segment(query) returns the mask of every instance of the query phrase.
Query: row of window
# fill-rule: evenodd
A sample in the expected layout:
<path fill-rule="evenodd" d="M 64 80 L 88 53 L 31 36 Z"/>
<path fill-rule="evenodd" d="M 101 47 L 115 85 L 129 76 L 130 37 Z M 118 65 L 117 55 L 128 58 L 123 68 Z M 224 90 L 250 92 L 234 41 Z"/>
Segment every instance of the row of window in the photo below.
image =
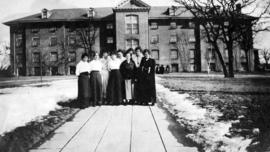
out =
<path fill-rule="evenodd" d="M 152 35 L 150 43 L 151 42 L 153 44 L 159 43 L 159 35 Z M 176 34 L 174 34 L 170 36 L 169 42 L 172 43 L 176 43 L 178 40 L 178 38 Z M 194 37 L 191 37 L 191 39 L 190 37 L 188 41 L 191 43 L 192 43 L 196 41 Z"/>
<path fill-rule="evenodd" d="M 179 53 L 177 49 L 171 49 L 170 52 L 170 59 L 175 60 L 179 58 Z M 160 56 L 160 54 L 158 49 L 154 49 L 150 52 L 152 52 L 151 54 L 154 59 L 159 60 Z M 189 51 L 189 55 L 190 63 L 194 63 L 195 54 L 195 50 L 191 49 Z"/>
<path fill-rule="evenodd" d="M 114 26 L 112 23 L 108 23 L 107 25 L 106 23 L 106 29 L 111 30 L 115 27 Z M 50 33 L 54 33 L 58 30 L 57 29 L 56 27 L 52 27 L 48 29 L 48 32 Z M 31 28 L 31 33 L 39 33 L 40 29 L 38 28 L 33 28 L 32 30 Z M 68 32 L 74 32 L 75 30 L 75 28 L 69 27 L 67 29 Z M 92 25 L 91 27 L 93 27 Z"/>
<path fill-rule="evenodd" d="M 34 52 L 33 55 L 32 59 L 33 63 L 39 63 L 41 59 L 41 55 L 40 52 Z M 50 62 L 58 62 L 58 52 L 51 52 L 50 55 Z M 76 53 L 74 52 L 69 52 L 68 55 L 68 61 L 71 62 L 76 62 Z"/>
<path fill-rule="evenodd" d="M 50 74 L 53 75 L 59 75 L 59 67 L 55 66 L 54 67 L 50 67 L 49 71 L 50 69 Z M 34 67 L 33 70 L 35 76 L 40 76 L 41 74 L 41 69 L 38 65 L 37 67 Z M 76 69 L 76 67 L 74 66 L 69 66 L 69 74 L 71 75 L 75 75 Z M 45 75 L 45 71 L 43 69 L 42 74 L 43 75 Z"/>
<path fill-rule="evenodd" d="M 181 25 L 182 27 L 189 28 L 195 28 L 195 26 L 194 22 L 191 22 L 187 21 L 182 24 Z M 151 22 L 150 27 L 151 30 L 157 30 L 158 28 L 158 23 L 156 22 Z M 178 26 L 176 22 L 170 22 L 170 29 L 177 29 L 177 25 Z"/>
<path fill-rule="evenodd" d="M 32 47 L 36 47 L 40 45 L 40 38 L 38 37 L 33 37 L 32 40 L 31 45 Z M 49 46 L 54 46 L 58 45 L 58 41 L 57 37 L 53 36 L 54 37 L 50 37 Z M 76 43 L 76 37 L 74 36 L 69 36 L 68 39 L 68 45 L 75 45 Z M 23 43 L 22 39 L 23 38 L 19 37 L 15 39 L 17 40 L 16 41 L 15 44 L 17 48 L 22 47 Z M 107 37 L 107 43 L 109 44 L 113 44 L 114 42 L 114 38 L 112 37 Z"/>

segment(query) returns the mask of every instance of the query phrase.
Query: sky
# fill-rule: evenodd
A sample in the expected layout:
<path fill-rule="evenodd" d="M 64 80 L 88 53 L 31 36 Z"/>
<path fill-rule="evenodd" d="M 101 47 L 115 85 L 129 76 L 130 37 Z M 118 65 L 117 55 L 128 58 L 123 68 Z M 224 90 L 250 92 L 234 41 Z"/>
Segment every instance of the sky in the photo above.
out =
<path fill-rule="evenodd" d="M 2 24 L 3 22 L 23 17 L 33 14 L 38 13 L 44 8 L 50 9 L 63 8 L 78 8 L 101 7 L 113 7 L 117 5 L 118 3 L 122 1 L 123 0 L 0 0 L 0 42 L 5 41 L 9 42 L 9 27 Z M 255 47 L 265 47 L 270 48 L 270 32 L 267 33 L 259 34 L 255 41 L 256 44 Z M 174 4 L 173 0 L 143 0 L 143 1 L 152 6 L 170 6 Z"/>

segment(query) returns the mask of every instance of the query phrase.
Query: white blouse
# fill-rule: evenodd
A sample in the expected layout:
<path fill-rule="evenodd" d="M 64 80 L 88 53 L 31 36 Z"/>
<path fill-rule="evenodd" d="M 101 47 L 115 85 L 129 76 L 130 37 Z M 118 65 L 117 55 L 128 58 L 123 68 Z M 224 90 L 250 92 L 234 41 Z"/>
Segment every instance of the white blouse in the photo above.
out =
<path fill-rule="evenodd" d="M 82 73 L 85 72 L 89 72 L 90 67 L 88 62 L 80 61 L 76 66 L 76 75 L 79 76 L 81 72 Z"/>
<path fill-rule="evenodd" d="M 99 73 L 102 69 L 103 65 L 101 61 L 99 60 L 93 60 L 89 63 L 90 69 L 89 71 L 91 72 L 92 71 L 99 71 Z"/>
<path fill-rule="evenodd" d="M 115 70 L 120 69 L 120 66 L 122 62 L 120 59 L 116 59 L 114 60 L 110 60 L 108 64 L 109 69 L 111 70 Z"/>
<path fill-rule="evenodd" d="M 138 68 L 140 65 L 141 61 L 143 57 L 143 55 L 136 56 L 136 55 L 132 57 L 133 61 L 135 62 L 135 66 Z"/>

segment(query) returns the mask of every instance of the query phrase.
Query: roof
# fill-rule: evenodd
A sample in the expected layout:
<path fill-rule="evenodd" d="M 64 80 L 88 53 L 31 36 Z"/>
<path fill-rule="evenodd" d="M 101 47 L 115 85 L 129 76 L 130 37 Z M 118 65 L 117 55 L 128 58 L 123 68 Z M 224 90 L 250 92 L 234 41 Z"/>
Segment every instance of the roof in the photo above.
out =
<path fill-rule="evenodd" d="M 3 24 L 10 25 L 19 23 L 23 23 L 44 22 L 65 21 L 76 21 L 87 20 L 87 13 L 88 9 L 86 8 L 74 8 L 72 9 L 56 9 L 50 10 L 51 15 L 50 15 L 48 19 L 41 19 L 41 13 L 39 13 L 29 16 L 14 20 L 6 22 Z M 171 18 L 168 14 L 168 8 L 171 6 L 166 6 L 158 7 L 154 6 L 156 7 L 151 7 L 149 13 L 149 17 L 150 19 L 154 19 Z M 110 19 L 114 19 L 113 16 L 113 8 L 111 7 L 103 7 L 101 8 L 94 8 L 96 13 L 95 17 L 92 19 L 95 20 Z M 179 15 L 176 17 L 183 18 L 192 18 L 192 14 L 186 11 L 183 11 L 186 9 L 183 7 L 179 7 L 176 12 Z"/>

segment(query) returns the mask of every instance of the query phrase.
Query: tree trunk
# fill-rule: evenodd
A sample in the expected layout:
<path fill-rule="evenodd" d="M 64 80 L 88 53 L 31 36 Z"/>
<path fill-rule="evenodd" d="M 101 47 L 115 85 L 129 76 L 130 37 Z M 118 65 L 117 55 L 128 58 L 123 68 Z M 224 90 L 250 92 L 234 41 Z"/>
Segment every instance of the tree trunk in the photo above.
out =
<path fill-rule="evenodd" d="M 246 63 L 246 71 L 249 72 L 250 72 L 249 63 L 249 55 L 248 54 L 249 50 L 247 49 L 245 49 L 245 53 Z"/>
<path fill-rule="evenodd" d="M 224 75 L 225 79 L 227 77 L 229 77 L 227 69 L 224 61 L 221 53 L 220 52 L 219 47 L 215 44 L 213 44 L 216 52 L 219 58 L 220 62 L 221 63 Z"/>
<path fill-rule="evenodd" d="M 233 45 L 230 41 L 228 45 L 227 43 L 228 49 L 228 54 L 229 60 L 229 64 L 228 77 L 229 77 L 233 78 L 234 76 L 233 60 L 234 59 L 233 52 Z"/>

